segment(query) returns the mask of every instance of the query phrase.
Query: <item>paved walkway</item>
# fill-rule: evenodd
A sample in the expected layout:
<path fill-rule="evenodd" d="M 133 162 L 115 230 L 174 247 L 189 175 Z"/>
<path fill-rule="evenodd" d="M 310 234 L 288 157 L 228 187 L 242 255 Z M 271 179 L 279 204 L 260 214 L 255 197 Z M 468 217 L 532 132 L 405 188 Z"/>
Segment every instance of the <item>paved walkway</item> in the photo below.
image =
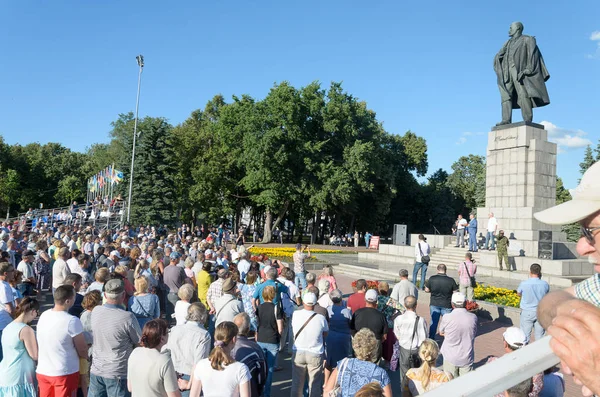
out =
<path fill-rule="evenodd" d="M 478 334 L 475 341 L 475 366 L 478 367 L 482 365 L 487 361 L 488 357 L 493 355 L 500 356 L 503 354 L 503 339 L 502 334 L 506 329 L 506 325 L 495 321 L 489 321 L 480 319 Z M 274 373 L 273 392 L 273 396 L 289 396 L 291 385 L 291 357 L 281 353 L 279 360 L 279 364 L 284 370 Z M 430 324 L 431 320 L 429 312 L 429 294 L 425 293 L 421 293 L 418 300 L 417 313 L 425 319 Z M 336 274 L 335 276 L 339 287 L 346 296 L 352 293 L 351 283 L 356 278 L 342 274 Z M 567 388 L 565 396 L 570 397 L 575 397 L 581 395 L 579 386 L 575 385 L 570 376 L 565 376 L 566 384 Z M 389 373 L 393 388 L 393 396 L 401 396 L 399 373 L 398 371 Z"/>

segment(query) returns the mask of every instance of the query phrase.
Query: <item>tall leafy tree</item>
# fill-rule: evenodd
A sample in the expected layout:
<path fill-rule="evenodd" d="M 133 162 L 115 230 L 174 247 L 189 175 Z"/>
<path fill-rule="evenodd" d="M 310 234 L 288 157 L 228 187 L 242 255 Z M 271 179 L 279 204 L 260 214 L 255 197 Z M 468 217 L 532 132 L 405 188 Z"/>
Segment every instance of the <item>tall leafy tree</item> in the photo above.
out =
<path fill-rule="evenodd" d="M 453 173 L 448 178 L 448 185 L 457 196 L 462 198 L 465 202 L 465 211 L 469 212 L 474 211 L 479 207 L 483 207 L 485 203 L 486 169 L 486 164 L 485 157 L 475 155 L 461 156 L 452 166 Z"/>
<path fill-rule="evenodd" d="M 580 164 L 580 172 L 582 175 L 586 172 L 589 167 L 595 163 L 595 158 L 594 158 L 592 149 L 590 145 L 589 144 L 586 148 L 583 161 Z"/>

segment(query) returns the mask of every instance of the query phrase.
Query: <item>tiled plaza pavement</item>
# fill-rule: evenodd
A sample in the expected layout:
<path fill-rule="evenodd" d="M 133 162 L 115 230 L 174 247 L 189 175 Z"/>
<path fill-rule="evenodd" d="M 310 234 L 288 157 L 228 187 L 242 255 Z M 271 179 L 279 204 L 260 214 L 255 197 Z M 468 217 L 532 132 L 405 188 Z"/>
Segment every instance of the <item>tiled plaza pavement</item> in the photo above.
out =
<path fill-rule="evenodd" d="M 480 319 L 478 334 L 475 341 L 475 367 L 485 364 L 489 356 L 495 355 L 499 356 L 503 354 L 502 335 L 507 326 L 499 322 Z M 274 374 L 274 379 L 272 393 L 273 396 L 289 396 L 291 384 L 291 357 L 285 354 L 280 354 L 279 363 L 283 370 Z M 417 313 L 426 319 L 430 325 L 429 302 L 429 294 L 423 292 L 419 297 L 417 309 Z M 351 283 L 355 278 L 340 274 L 336 274 L 336 279 L 339 287 L 345 295 L 352 293 Z M 565 376 L 567 389 L 564 396 L 573 397 L 581 396 L 580 388 L 572 380 L 571 376 Z M 399 377 L 398 372 L 390 373 L 392 383 L 394 396 L 400 396 Z"/>

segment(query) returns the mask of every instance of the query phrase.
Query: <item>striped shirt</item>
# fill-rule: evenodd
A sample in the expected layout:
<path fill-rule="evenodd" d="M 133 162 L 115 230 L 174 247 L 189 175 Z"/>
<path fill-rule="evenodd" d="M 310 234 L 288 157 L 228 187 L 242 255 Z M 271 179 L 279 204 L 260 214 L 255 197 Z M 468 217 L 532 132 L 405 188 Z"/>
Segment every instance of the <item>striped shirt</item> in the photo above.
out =
<path fill-rule="evenodd" d="M 102 306 L 98 306 L 93 309 L 91 316 L 91 327 L 94 331 L 94 341 L 92 349 L 93 360 L 90 372 L 94 375 L 110 379 L 127 377 L 127 361 L 136 344 L 140 343 L 141 333 L 139 324 L 134 314 L 124 310 L 120 306 L 109 304 L 105 304 Z"/>
<path fill-rule="evenodd" d="M 206 298 L 209 303 L 214 307 L 217 301 L 223 294 L 223 289 L 222 287 L 223 279 L 220 278 L 210 284 L 210 286 L 207 292 L 207 296 Z"/>
<path fill-rule="evenodd" d="M 579 299 L 584 300 L 600 308 L 600 274 L 596 273 L 591 277 L 583 281 L 575 286 L 575 296 Z"/>

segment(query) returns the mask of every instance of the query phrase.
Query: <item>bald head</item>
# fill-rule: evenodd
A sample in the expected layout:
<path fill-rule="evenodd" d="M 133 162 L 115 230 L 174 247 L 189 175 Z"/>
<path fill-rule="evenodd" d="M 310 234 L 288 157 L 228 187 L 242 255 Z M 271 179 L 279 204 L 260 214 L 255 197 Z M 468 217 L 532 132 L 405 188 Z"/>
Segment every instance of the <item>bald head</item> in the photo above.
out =
<path fill-rule="evenodd" d="M 415 297 L 415 296 L 410 295 L 404 298 L 404 305 L 407 310 L 415 311 L 417 304 L 417 300 Z"/>
<path fill-rule="evenodd" d="M 520 22 L 513 22 L 510 26 L 509 32 L 509 36 L 513 37 L 516 36 L 518 36 L 517 37 L 521 35 L 523 31 L 523 24 Z"/>

